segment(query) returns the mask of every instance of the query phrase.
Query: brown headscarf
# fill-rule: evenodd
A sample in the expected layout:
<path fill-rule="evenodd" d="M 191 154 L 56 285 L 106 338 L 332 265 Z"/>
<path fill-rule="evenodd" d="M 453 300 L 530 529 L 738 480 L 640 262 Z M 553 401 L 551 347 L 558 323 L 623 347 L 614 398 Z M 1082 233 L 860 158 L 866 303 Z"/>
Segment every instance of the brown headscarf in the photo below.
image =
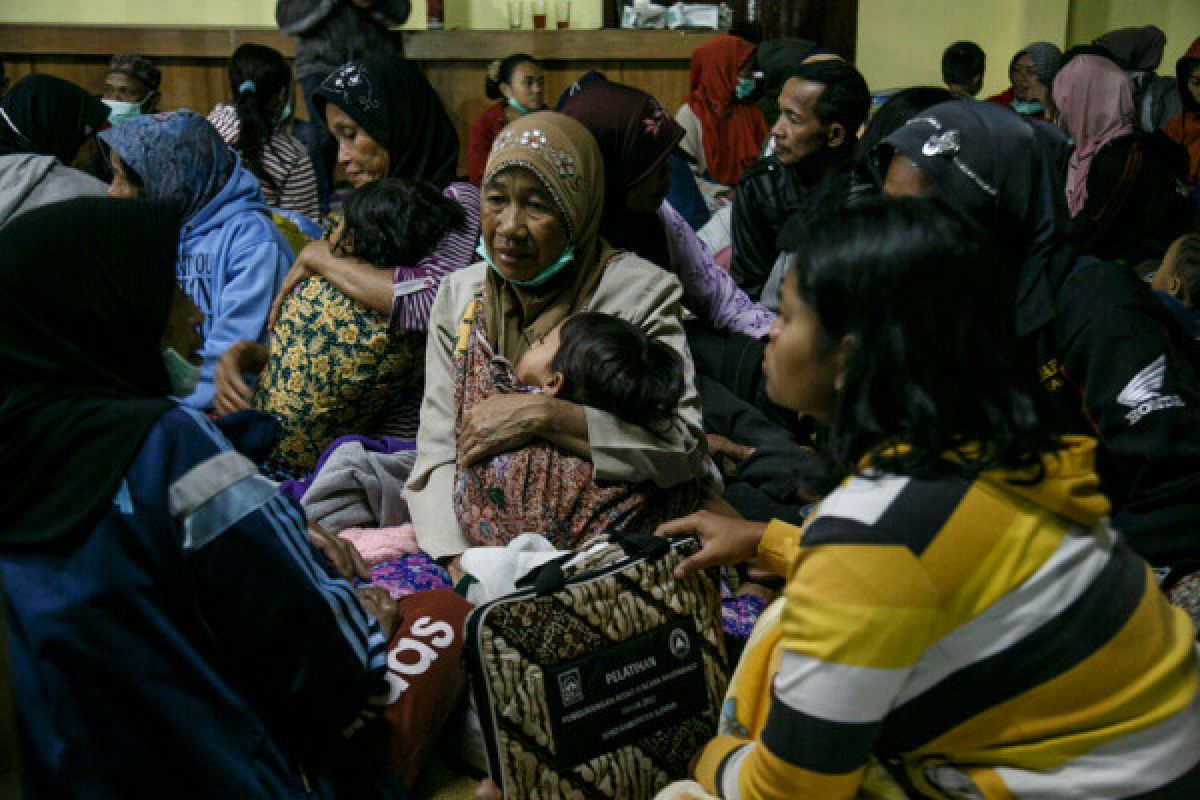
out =
<path fill-rule="evenodd" d="M 496 138 L 485 169 L 484 185 L 499 172 L 511 168 L 527 169 L 540 181 L 552 197 L 567 230 L 569 244 L 574 247 L 574 262 L 542 287 L 520 288 L 505 280 L 495 269 L 487 269 L 482 310 L 488 337 L 495 351 L 515 364 L 530 345 L 587 304 L 602 275 L 606 264 L 617 253 L 598 236 L 604 200 L 604 165 L 594 138 L 580 123 L 564 115 L 549 111 L 527 114 L 512 122 Z"/>

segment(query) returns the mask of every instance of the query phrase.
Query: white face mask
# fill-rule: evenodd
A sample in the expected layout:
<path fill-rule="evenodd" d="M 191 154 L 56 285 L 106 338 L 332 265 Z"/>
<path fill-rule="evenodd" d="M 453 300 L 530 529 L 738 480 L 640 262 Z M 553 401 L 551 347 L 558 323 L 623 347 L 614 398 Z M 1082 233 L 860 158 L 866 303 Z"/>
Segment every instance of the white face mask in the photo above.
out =
<path fill-rule="evenodd" d="M 141 115 L 142 111 L 141 103 L 135 103 L 106 99 L 101 100 L 111 109 L 108 118 L 110 125 L 116 125 L 129 120 Z"/>
<path fill-rule="evenodd" d="M 166 347 L 162 352 L 163 361 L 166 368 L 172 391 L 173 396 L 182 398 L 192 394 L 197 386 L 200 375 L 200 368 L 186 360 L 173 347 Z"/>

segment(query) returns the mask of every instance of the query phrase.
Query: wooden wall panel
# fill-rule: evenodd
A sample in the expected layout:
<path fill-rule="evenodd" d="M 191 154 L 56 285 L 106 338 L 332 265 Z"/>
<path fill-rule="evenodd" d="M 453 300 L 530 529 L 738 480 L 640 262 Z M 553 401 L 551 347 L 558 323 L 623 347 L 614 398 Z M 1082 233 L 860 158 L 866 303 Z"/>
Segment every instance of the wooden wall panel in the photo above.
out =
<path fill-rule="evenodd" d="M 546 59 L 547 99 L 551 106 L 570 84 L 590 69 L 599 69 L 612 79 L 641 89 L 656 97 L 672 114 L 680 105 L 687 91 L 687 54 L 711 35 L 670 32 L 572 31 L 557 36 L 555 32 L 463 32 L 405 33 L 404 48 L 429 78 L 454 122 L 460 138 L 460 168 L 465 175 L 465 152 L 469 123 L 491 103 L 484 95 L 484 76 L 489 61 L 498 53 L 526 51 Z M 58 75 L 97 93 L 102 90 L 108 56 L 111 52 L 140 52 L 151 57 L 163 72 L 162 108 L 189 108 L 205 114 L 217 103 L 230 101 L 225 64 L 230 53 L 243 41 L 261 41 L 291 54 L 290 40 L 275 31 L 242 31 L 76 28 L 0 25 L 0 56 L 12 81 L 34 71 Z M 304 103 L 298 100 L 293 104 L 298 117 L 305 118 Z M 588 58 L 593 53 L 606 56 Z"/>

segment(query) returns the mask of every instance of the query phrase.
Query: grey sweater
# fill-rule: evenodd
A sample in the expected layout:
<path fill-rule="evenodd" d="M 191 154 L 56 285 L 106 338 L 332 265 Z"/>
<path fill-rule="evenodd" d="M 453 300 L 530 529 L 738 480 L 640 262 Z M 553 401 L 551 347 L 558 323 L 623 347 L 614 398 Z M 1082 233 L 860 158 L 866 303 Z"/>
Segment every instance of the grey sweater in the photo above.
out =
<path fill-rule="evenodd" d="M 53 156 L 24 153 L 0 156 L 0 227 L 19 214 L 41 206 L 64 200 L 87 196 L 104 196 L 108 188 L 106 184 L 78 170 L 63 165 Z"/>
<path fill-rule="evenodd" d="M 390 26 L 404 24 L 411 10 L 410 0 L 376 0 L 368 11 L 347 0 L 277 0 L 276 22 L 283 32 L 298 38 L 294 69 L 298 79 L 317 74 L 326 74 L 351 61 L 361 60 L 379 52 L 392 52 Z"/>

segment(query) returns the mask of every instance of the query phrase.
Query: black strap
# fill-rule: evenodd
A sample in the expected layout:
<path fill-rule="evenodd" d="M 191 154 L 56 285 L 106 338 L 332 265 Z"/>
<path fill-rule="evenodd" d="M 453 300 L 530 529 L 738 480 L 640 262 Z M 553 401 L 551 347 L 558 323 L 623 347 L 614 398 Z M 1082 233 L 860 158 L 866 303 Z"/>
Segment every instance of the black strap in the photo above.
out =
<path fill-rule="evenodd" d="M 667 539 L 651 534 L 620 531 L 610 533 L 610 538 L 623 549 L 628 556 L 652 559 L 666 554 L 670 549 L 670 543 Z"/>

